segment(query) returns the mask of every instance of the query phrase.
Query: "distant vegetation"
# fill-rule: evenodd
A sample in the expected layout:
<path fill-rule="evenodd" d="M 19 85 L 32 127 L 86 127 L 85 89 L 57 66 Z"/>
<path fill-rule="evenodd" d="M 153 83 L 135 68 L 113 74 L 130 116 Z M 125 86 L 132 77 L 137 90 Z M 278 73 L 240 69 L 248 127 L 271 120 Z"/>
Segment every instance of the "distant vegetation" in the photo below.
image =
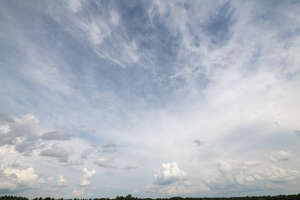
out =
<path fill-rule="evenodd" d="M 157 199 L 151 198 L 141 198 L 133 197 L 130 195 L 125 196 L 127 197 L 119 196 L 115 197 L 117 198 L 103 198 L 83 199 L 79 198 L 69 199 L 64 199 L 67 200 L 232 200 L 230 199 L 237 200 L 300 200 L 300 194 L 296 194 L 298 195 L 288 195 L 268 196 L 263 196 L 247 197 L 249 196 L 241 197 L 232 197 L 224 198 L 220 197 L 216 198 L 189 198 L 190 197 L 184 198 L 180 197 L 162 198 L 155 198 Z M 0 196 L 0 200 L 29 200 L 31 199 L 25 197 L 9 196 Z M 54 198 L 48 197 L 44 198 L 40 197 L 39 198 L 35 198 L 32 200 L 65 200 L 62 198 Z"/>

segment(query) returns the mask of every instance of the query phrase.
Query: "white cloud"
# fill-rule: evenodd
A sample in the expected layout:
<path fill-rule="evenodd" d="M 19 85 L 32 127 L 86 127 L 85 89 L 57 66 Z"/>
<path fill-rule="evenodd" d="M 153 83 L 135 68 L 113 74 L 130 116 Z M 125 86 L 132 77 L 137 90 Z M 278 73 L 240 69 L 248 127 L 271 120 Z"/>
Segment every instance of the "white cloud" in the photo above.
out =
<path fill-rule="evenodd" d="M 75 188 L 72 192 L 72 196 L 77 197 L 83 196 L 84 190 L 85 189 L 82 188 L 78 189 L 76 190 Z"/>
<path fill-rule="evenodd" d="M 65 178 L 61 175 L 58 177 L 58 185 L 62 186 L 66 185 L 67 182 Z"/>
<path fill-rule="evenodd" d="M 6 166 L 2 164 L 0 164 L 0 190 L 4 190 L 15 191 L 22 188 L 27 189 L 32 187 L 36 185 L 38 181 L 38 176 L 35 172 L 35 171 L 32 167 L 24 168 L 18 168 Z"/>
<path fill-rule="evenodd" d="M 186 179 L 186 172 L 182 170 L 178 167 L 177 163 L 173 162 L 171 163 L 163 163 L 161 169 L 157 171 L 154 172 L 154 183 L 158 185 L 168 185 L 178 181 L 181 181 Z"/>
<path fill-rule="evenodd" d="M 272 154 L 270 157 L 270 161 L 271 160 L 275 162 L 282 161 L 288 161 L 292 156 L 292 154 L 290 152 L 281 150 L 273 153 Z"/>
<path fill-rule="evenodd" d="M 294 181 L 300 178 L 300 171 L 292 169 L 284 168 L 272 164 L 253 161 L 245 161 L 229 160 L 219 162 L 218 166 L 219 174 L 217 173 L 212 176 L 208 179 L 204 180 L 207 184 L 208 187 L 212 190 L 230 190 L 228 189 L 236 191 L 243 189 L 249 189 L 257 187 L 264 187 L 271 184 L 281 183 Z"/>
<path fill-rule="evenodd" d="M 13 113 L 23 113 L 29 110 L 41 117 L 41 123 L 47 127 L 63 127 L 94 143 L 101 141 L 115 141 L 128 146 L 119 150 L 112 147 L 104 148 L 97 144 L 102 154 L 114 153 L 115 159 L 101 157 L 93 163 L 98 149 L 89 156 L 89 150 L 81 154 L 90 168 L 94 164 L 102 168 L 131 169 L 132 165 L 121 165 L 133 160 L 146 169 L 128 172 L 119 170 L 110 177 L 110 185 L 128 177 L 113 178 L 116 173 L 131 173 L 132 184 L 143 185 L 149 181 L 144 174 L 151 173 L 154 164 L 171 158 L 184 166 L 184 171 L 175 163 L 164 163 L 161 170 L 154 172 L 154 184 L 159 188 L 163 187 L 167 193 L 183 193 L 186 189 L 182 189 L 188 173 L 198 187 L 211 170 L 216 172 L 209 185 L 221 188 L 231 184 L 250 188 L 255 185 L 265 189 L 268 184 L 282 182 L 284 192 L 289 190 L 288 183 L 299 185 L 297 181 L 299 168 L 298 161 L 297 141 L 293 141 L 288 133 L 300 129 L 298 117 L 300 111 L 299 78 L 299 38 L 296 31 L 298 7 L 290 5 L 289 9 L 280 4 L 280 10 L 266 9 L 258 1 L 248 2 L 244 5 L 238 1 L 189 3 L 156 1 L 140 7 L 146 10 L 135 14 L 148 13 L 149 16 L 131 16 L 127 22 L 125 5 L 120 11 L 116 3 L 105 6 L 99 1 L 85 4 L 75 1 L 66 1 L 71 12 L 47 1 L 46 6 L 27 6 L 23 13 L 1 4 L 0 9 L 3 14 L 3 36 L 9 38 L 11 29 L 12 36 L 6 45 L 14 51 L 4 51 L 9 55 L 4 62 L 0 77 L 1 83 L 11 83 L 2 88 L 4 99 L 0 106 L 6 110 L 13 109 Z M 67 151 L 76 146 L 76 150 L 82 152 L 87 145 L 73 140 L 59 132 L 45 133 L 36 117 L 29 115 L 8 120 L 0 118 L 0 145 L 1 163 L 27 163 L 26 167 L 20 168 L 7 165 L 5 169 L 26 170 L 31 162 L 43 172 L 43 176 L 58 171 L 67 177 L 76 177 L 75 169 L 81 164 L 78 152 L 71 153 Z M 216 32 L 208 34 L 206 26 L 213 24 L 213 19 L 222 16 L 222 6 L 228 7 L 221 25 L 216 22 L 216 28 L 228 29 L 228 38 L 221 42 L 212 42 L 220 35 Z M 265 152 L 272 162 L 268 163 L 260 162 L 229 161 L 226 159 L 236 159 L 248 157 L 259 160 L 263 156 L 261 152 Z M 20 184 L 10 178 L 16 175 L 2 175 L 2 187 L 13 188 Z M 140 68 L 115 69 L 114 63 L 123 67 L 134 64 Z M 5 155 L 11 147 L 17 150 L 15 157 Z M 80 179 L 81 186 L 90 185 L 89 178 Z M 27 24 L 32 15 L 41 22 Z M 287 15 L 290 22 L 275 25 Z M 31 24 L 36 28 L 28 34 L 23 34 Z M 213 161 L 225 159 L 218 166 L 211 167 Z M 286 144 L 286 151 L 275 152 L 282 144 Z M 61 164 L 37 155 L 57 158 Z M 100 96 L 107 91 L 115 93 L 107 98 Z M 22 16 L 29 7 L 33 10 L 29 16 Z M 97 130 L 92 135 L 82 126 Z M 18 154 L 32 153 L 31 157 L 24 157 Z M 15 57 L 14 52 L 18 52 L 21 65 Z M 38 17 L 35 13 L 45 14 L 43 18 Z M 206 143 L 199 148 L 194 147 L 202 144 L 202 139 Z M 226 28 L 226 19 L 232 24 Z M 135 87 L 142 87 L 142 92 L 137 91 Z M 82 194 L 84 190 L 73 190 Z M 101 58 L 96 59 L 95 51 Z M 276 16 L 270 20 L 269 14 Z M 60 46 L 56 46 L 55 41 L 59 41 Z M 47 17 L 48 12 L 55 13 Z M 4 81 L 7 77 L 13 81 Z M 141 99 L 141 108 L 137 99 Z M 101 180 L 95 184 L 102 185 Z M 152 20 L 148 25 L 148 17 Z M 15 33 L 23 36 L 18 38 Z M 8 69 L 4 66 L 13 66 Z"/>
<path fill-rule="evenodd" d="M 94 169 L 89 171 L 87 168 L 84 168 L 83 171 L 83 176 L 87 178 L 90 178 L 96 174 L 96 170 Z"/>
<path fill-rule="evenodd" d="M 39 175 L 36 175 L 34 170 L 33 168 L 21 169 L 19 169 L 7 168 L 3 170 L 3 174 L 9 177 L 10 176 L 15 178 L 17 182 L 17 183 L 24 184 L 31 184 L 35 182 L 37 180 L 38 176 Z"/>
<path fill-rule="evenodd" d="M 97 166 L 105 168 L 117 168 L 111 159 L 105 157 L 101 157 L 94 161 L 94 162 Z"/>
<path fill-rule="evenodd" d="M 0 146 L 6 145 L 10 145 L 14 146 L 17 151 L 21 153 L 28 154 L 30 154 L 38 145 L 37 141 L 38 141 L 41 134 L 41 130 L 38 125 L 39 121 L 34 115 L 30 114 L 26 114 L 18 118 L 14 118 L 12 121 L 0 120 L 1 131 L 2 133 L 1 135 Z"/>
<path fill-rule="evenodd" d="M 68 5 L 68 8 L 75 13 L 80 11 L 82 7 L 82 3 L 81 0 L 69 0 L 67 1 Z"/>
<path fill-rule="evenodd" d="M 46 181 L 44 178 L 39 178 L 38 181 L 38 183 L 42 184 L 47 182 Z"/>
<path fill-rule="evenodd" d="M 82 170 L 83 174 L 80 182 L 80 186 L 86 186 L 90 185 L 90 183 L 89 179 L 95 175 L 96 174 L 96 170 L 94 169 L 89 171 L 87 168 L 85 168 Z"/>
<path fill-rule="evenodd" d="M 106 38 L 110 36 L 111 32 L 111 28 L 110 28 L 109 24 L 106 23 L 100 20 L 94 19 L 95 18 L 85 21 L 85 19 L 80 19 L 79 24 L 78 24 L 80 29 L 86 34 L 87 34 L 90 44 L 94 47 L 97 48 L 97 46 L 101 45 L 101 44 Z"/>
<path fill-rule="evenodd" d="M 5 125 L 0 126 L 0 133 L 4 134 L 8 134 L 6 133 L 10 132 L 10 128 L 8 124 L 3 124 Z"/>

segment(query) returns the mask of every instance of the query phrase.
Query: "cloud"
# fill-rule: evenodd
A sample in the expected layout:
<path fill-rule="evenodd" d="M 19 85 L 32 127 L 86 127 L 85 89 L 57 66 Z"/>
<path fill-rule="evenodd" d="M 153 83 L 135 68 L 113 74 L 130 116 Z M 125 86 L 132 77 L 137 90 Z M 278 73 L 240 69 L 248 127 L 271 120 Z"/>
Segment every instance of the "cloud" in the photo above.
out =
<path fill-rule="evenodd" d="M 295 132 L 298 137 L 300 138 L 300 130 L 296 130 Z"/>
<path fill-rule="evenodd" d="M 41 131 L 38 126 L 39 122 L 39 121 L 34 115 L 30 114 L 26 114 L 18 118 L 14 118 L 14 119 L 10 121 L 4 120 L 8 118 L 8 116 L 5 118 L 0 118 L 1 135 L 0 146 L 7 145 L 13 145 L 17 151 L 25 155 L 30 155 L 32 151 L 38 147 L 39 146 L 38 142 Z"/>
<path fill-rule="evenodd" d="M 78 159 L 74 160 L 76 159 L 72 160 L 68 160 L 67 165 L 72 166 L 79 166 L 84 164 L 84 162 L 82 160 Z"/>
<path fill-rule="evenodd" d="M 96 170 L 94 169 L 89 171 L 87 168 L 84 168 L 83 171 L 83 177 L 87 178 L 91 178 L 92 177 L 96 174 Z"/>
<path fill-rule="evenodd" d="M 63 176 L 61 174 L 58 178 L 58 185 L 63 186 L 65 186 L 67 182 Z"/>
<path fill-rule="evenodd" d="M 86 186 L 90 185 L 90 183 L 89 179 L 95 175 L 96 174 L 96 170 L 94 169 L 89 171 L 87 168 L 85 168 L 82 170 L 83 174 L 80 182 L 80 186 Z"/>
<path fill-rule="evenodd" d="M 119 25 L 120 19 L 119 14 L 117 12 L 113 11 L 112 10 L 110 14 L 111 16 L 111 23 L 115 26 Z"/>
<path fill-rule="evenodd" d="M 91 155 L 92 154 L 96 151 L 95 150 L 94 148 L 89 148 L 85 149 L 84 151 L 82 151 L 80 155 L 82 159 L 88 159 Z"/>
<path fill-rule="evenodd" d="M 221 161 L 218 165 L 219 175 L 213 175 L 210 179 L 204 180 L 207 184 L 208 187 L 212 190 L 227 191 L 231 191 L 235 193 L 250 190 L 257 190 L 264 187 L 268 185 L 275 188 L 279 186 L 269 185 L 271 184 L 275 184 L 294 181 L 300 178 L 300 171 L 292 169 L 286 169 L 272 164 L 264 163 L 256 161 L 246 161 L 229 160 L 225 161 Z"/>
<path fill-rule="evenodd" d="M 281 150 L 276 152 L 275 152 L 270 156 L 270 160 L 274 161 L 275 162 L 283 161 L 287 161 L 291 159 L 292 155 L 291 153 L 286 151 Z"/>
<path fill-rule="evenodd" d="M 171 162 L 173 163 L 163 163 L 161 169 L 159 170 L 155 170 L 153 176 L 154 180 L 154 184 L 148 188 L 151 191 L 157 194 L 166 195 L 164 194 L 171 195 L 180 195 L 187 194 L 192 191 L 191 190 L 191 184 L 189 180 L 187 180 L 187 176 L 186 172 L 179 168 L 176 162 Z M 200 184 L 197 188 L 201 188 Z"/>
<path fill-rule="evenodd" d="M 63 147 L 56 145 L 52 145 L 50 148 L 43 150 L 40 152 L 40 156 L 51 157 L 56 158 L 61 162 L 68 162 L 70 154 L 72 153 L 67 149 Z"/>
<path fill-rule="evenodd" d="M 165 195 L 169 196 L 172 195 L 172 196 L 177 195 L 179 196 L 188 194 L 191 192 L 190 187 L 191 186 L 189 182 L 187 181 L 184 181 L 180 182 L 176 182 L 172 184 L 166 185 L 152 185 L 147 187 L 146 191 L 150 191 L 154 193 L 154 194 Z M 201 188 L 200 184 L 198 187 L 199 188 Z"/>
<path fill-rule="evenodd" d="M 196 139 L 198 140 L 194 140 L 193 142 L 197 147 L 198 145 L 198 147 L 203 145 L 205 143 L 203 141 Z"/>
<path fill-rule="evenodd" d="M 67 133 L 56 131 L 43 133 L 43 131 L 40 126 L 39 121 L 33 114 L 27 114 L 19 117 L 16 117 L 10 120 L 5 120 L 8 116 L 0 118 L 0 133 L 1 135 L 0 146 L 9 145 L 13 146 L 18 152 L 24 155 L 31 155 L 32 151 L 39 149 L 49 141 L 54 140 L 60 140 L 62 141 L 71 139 L 72 135 Z M 55 153 L 57 157 L 62 157 L 66 158 L 68 153 L 58 152 L 62 150 L 59 146 L 56 150 L 54 146 L 51 150 L 45 150 L 41 152 L 41 155 L 46 155 L 55 157 Z M 42 143 L 41 140 L 47 141 Z"/>
<path fill-rule="evenodd" d="M 77 197 L 83 196 L 84 192 L 84 189 L 82 188 L 78 189 L 74 189 L 72 192 L 72 196 Z"/>
<path fill-rule="evenodd" d="M 81 0 L 69 0 L 71 1 L 67 1 L 68 8 L 75 13 L 79 12 L 80 11 L 82 7 L 82 3 Z"/>
<path fill-rule="evenodd" d="M 38 181 L 38 183 L 42 184 L 47 182 L 46 181 L 44 178 L 39 178 Z"/>
<path fill-rule="evenodd" d="M 38 176 L 35 173 L 33 168 L 19 169 L 7 168 L 3 170 L 3 174 L 9 177 L 14 177 L 18 183 L 25 184 L 31 183 L 37 180 Z"/>
<path fill-rule="evenodd" d="M 159 170 L 154 172 L 154 183 L 158 185 L 168 185 L 174 183 L 178 181 L 182 181 L 186 179 L 186 172 L 182 170 L 178 167 L 177 163 L 173 162 L 174 163 L 164 163 L 162 164 L 162 168 Z"/>
<path fill-rule="evenodd" d="M 0 192 L 3 191 L 12 191 L 10 192 L 31 188 L 37 184 L 38 180 L 38 176 L 35 172 L 35 171 L 32 167 L 24 168 L 17 168 L 0 165 Z"/>
<path fill-rule="evenodd" d="M 110 29 L 106 23 L 93 21 L 91 22 L 89 22 L 81 25 L 85 28 L 83 29 L 88 33 L 90 42 L 94 45 L 96 46 L 101 45 L 101 44 L 107 36 L 108 38 L 110 34 L 111 34 Z"/>
<path fill-rule="evenodd" d="M 100 157 L 94 161 L 94 164 L 100 167 L 110 169 L 129 170 L 128 171 L 138 168 L 137 167 L 136 165 L 123 163 L 120 161 L 116 163 L 115 164 L 114 159 L 107 157 Z"/>
<path fill-rule="evenodd" d="M 7 124 L 0 126 L 0 133 L 5 134 L 6 134 L 11 131 L 9 125 Z"/>
<path fill-rule="evenodd" d="M 119 147 L 118 145 L 114 144 L 106 144 L 104 145 L 103 145 L 99 151 L 105 153 L 110 153 L 117 152 Z"/>
<path fill-rule="evenodd" d="M 95 164 L 100 167 L 105 168 L 117 168 L 117 166 L 115 166 L 112 160 L 108 158 L 102 157 L 94 161 L 94 165 Z"/>
<path fill-rule="evenodd" d="M 43 134 L 42 137 L 43 140 L 70 140 L 72 137 L 72 135 L 68 133 L 56 131 L 52 131 L 54 132 L 48 132 Z"/>
<path fill-rule="evenodd" d="M 288 1 L 273 4 L 266 1 L 203 1 L 175 2 L 153 1 L 75 1 L 39 1 L 22 4 L 1 2 L 1 51 L 4 58 L 0 63 L 0 81 L 1 89 L 0 112 L 13 113 L 18 117 L 10 117 L 0 113 L 0 147 L 17 151 L 8 156 L 4 153 L 0 163 L 11 164 L 4 167 L 22 170 L 32 167 L 44 177 L 57 177 L 56 171 L 65 177 L 70 177 L 69 183 L 80 183 L 81 176 L 73 165 L 81 164 L 80 156 L 91 170 L 96 166 L 114 170 L 100 175 L 104 178 L 93 182 L 96 187 L 103 188 L 109 194 L 118 193 L 149 184 L 148 176 L 158 163 L 171 158 L 181 164 L 193 185 L 184 185 L 185 180 L 175 175 L 164 176 L 167 166 L 154 173 L 157 177 L 153 185 L 167 193 L 200 194 L 214 196 L 220 192 L 226 195 L 232 195 L 232 190 L 241 194 L 282 192 L 287 193 L 297 192 L 299 183 L 297 176 L 299 158 L 299 140 L 295 140 L 295 134 L 286 134 L 300 129 L 298 117 L 300 112 L 299 77 L 299 3 Z M 192 191 L 186 189 L 197 188 L 207 178 L 211 190 L 208 194 L 196 189 Z M 62 190 L 57 187 L 54 194 L 63 196 L 75 186 L 71 184 Z M 37 194 L 46 195 L 46 184 L 37 185 Z M 277 153 L 284 145 L 286 152 L 292 152 L 293 159 Z M 3 174 L 2 187 L 10 188 L 15 182 L 6 180 Z M 267 157 L 267 161 L 246 163 L 241 159 L 261 160 Z M 77 137 L 66 136 L 64 132 L 55 131 L 57 127 Z M 86 195 L 98 195 L 97 191 L 91 189 Z M 143 166 L 131 172 L 125 171 L 135 166 Z M 122 149 L 112 144 L 125 144 L 126 148 Z M 162 194 L 152 191 L 148 196 Z M 214 164 L 223 159 L 227 163 Z M 84 149 L 94 148 L 91 153 Z M 119 189 L 118 184 L 127 185 Z M 271 155 L 276 162 L 269 160 Z M 12 166 L 17 163 L 22 167 Z M 34 114 L 22 115 L 29 112 Z"/>
<path fill-rule="evenodd" d="M 129 165 L 119 168 L 121 169 L 128 170 L 132 170 L 137 168 L 137 166 L 133 165 Z"/>

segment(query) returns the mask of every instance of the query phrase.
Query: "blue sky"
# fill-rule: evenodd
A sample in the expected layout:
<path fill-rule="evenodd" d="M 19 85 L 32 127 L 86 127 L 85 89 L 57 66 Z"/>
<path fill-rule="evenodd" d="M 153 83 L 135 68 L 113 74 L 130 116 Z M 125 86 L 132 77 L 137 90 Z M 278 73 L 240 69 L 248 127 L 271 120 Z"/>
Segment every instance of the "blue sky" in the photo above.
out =
<path fill-rule="evenodd" d="M 12 1 L 0 1 L 0 143 L 0 194 L 11 194 L 28 196 L 81 197 L 111 197 L 130 194 L 141 197 L 196 196 L 230 196 L 298 193 L 300 181 L 300 127 L 299 123 L 300 101 L 300 32 L 300 1 L 132 1 L 85 1 L 81 0 L 51 1 Z"/>

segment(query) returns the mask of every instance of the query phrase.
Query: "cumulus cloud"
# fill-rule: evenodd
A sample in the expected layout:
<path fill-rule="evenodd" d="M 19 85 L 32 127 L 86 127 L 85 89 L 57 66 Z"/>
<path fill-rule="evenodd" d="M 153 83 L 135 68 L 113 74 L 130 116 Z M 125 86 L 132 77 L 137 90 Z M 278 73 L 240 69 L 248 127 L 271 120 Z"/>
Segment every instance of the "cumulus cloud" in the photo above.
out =
<path fill-rule="evenodd" d="M 58 131 L 55 131 L 51 132 L 47 132 L 42 135 L 42 139 L 45 140 L 70 140 L 72 137 L 72 135 L 68 133 Z"/>
<path fill-rule="evenodd" d="M 6 133 L 10 132 L 10 128 L 8 124 L 6 124 L 1 126 L 0 127 L 0 133 L 4 134 L 8 134 Z"/>
<path fill-rule="evenodd" d="M 14 177 L 17 182 L 20 183 L 25 183 L 23 184 L 29 183 L 29 184 L 37 180 L 38 176 L 35 173 L 33 168 L 19 169 L 7 168 L 3 170 L 3 174 L 9 177 Z"/>
<path fill-rule="evenodd" d="M 65 178 L 61 175 L 58 177 L 58 185 L 62 186 L 66 185 L 67 182 Z"/>
<path fill-rule="evenodd" d="M 163 163 L 160 169 L 154 172 L 154 183 L 158 185 L 168 185 L 174 183 L 178 181 L 182 181 L 186 179 L 186 172 L 180 169 L 175 161 L 170 163 Z"/>
<path fill-rule="evenodd" d="M 211 190 L 228 191 L 241 192 L 244 190 L 248 190 L 257 188 L 262 187 L 267 184 L 274 183 L 272 184 L 295 181 L 300 178 L 300 171 L 294 169 L 284 168 L 271 164 L 254 161 L 245 161 L 229 160 L 224 161 L 220 161 L 218 165 L 219 175 L 212 176 L 211 178 L 205 181 L 207 185 Z"/>
<path fill-rule="evenodd" d="M 43 145 L 47 144 L 47 141 L 56 140 L 60 140 L 62 141 L 71 139 L 72 135 L 67 133 L 56 131 L 43 133 L 43 131 L 40 126 L 39 121 L 33 114 L 29 114 L 23 115 L 19 117 L 11 118 L 7 115 L 2 114 L 2 116 L 0 119 L 0 133 L 1 135 L 0 146 L 8 145 L 12 146 L 20 153 L 24 155 L 30 155 L 34 150 L 42 148 Z M 56 156 L 59 157 L 63 160 L 67 158 L 67 154 L 66 151 L 62 152 L 58 152 L 63 149 L 59 147 L 53 146 L 52 149 L 42 151 L 40 155 L 46 156 L 46 155 L 54 157 Z M 46 141 L 43 143 L 40 141 L 42 140 Z"/>
<path fill-rule="evenodd" d="M 157 194 L 168 195 L 180 195 L 187 194 L 192 191 L 191 190 L 191 184 L 189 180 L 188 181 L 186 172 L 179 168 L 176 162 L 173 162 L 169 163 L 163 163 L 161 169 L 157 170 L 155 170 L 153 176 L 154 180 L 154 184 L 149 187 L 148 189 L 153 192 Z M 202 188 L 199 184 L 198 186 L 199 189 Z"/>
<path fill-rule="evenodd" d="M 89 179 L 95 175 L 96 174 L 96 170 L 94 169 L 89 171 L 87 168 L 85 168 L 82 170 L 83 174 L 80 182 L 80 186 L 86 186 L 90 185 L 90 183 Z"/>
<path fill-rule="evenodd" d="M 14 118 L 13 120 L 5 120 L 9 118 L 8 117 L 8 116 L 0 118 L 0 131 L 1 135 L 0 146 L 6 145 L 10 145 L 14 146 L 17 151 L 25 155 L 30 155 L 33 150 L 39 146 L 37 141 L 38 141 L 41 134 L 41 131 L 38 126 L 39 122 L 39 121 L 34 115 L 30 114 L 26 114 L 18 118 Z"/>
<path fill-rule="evenodd" d="M 15 191 L 24 189 L 28 189 L 32 187 L 37 184 L 38 180 L 38 176 L 35 171 L 32 167 L 26 168 L 17 168 L 1 165 L 0 166 L 0 190 L 7 191 Z"/>

